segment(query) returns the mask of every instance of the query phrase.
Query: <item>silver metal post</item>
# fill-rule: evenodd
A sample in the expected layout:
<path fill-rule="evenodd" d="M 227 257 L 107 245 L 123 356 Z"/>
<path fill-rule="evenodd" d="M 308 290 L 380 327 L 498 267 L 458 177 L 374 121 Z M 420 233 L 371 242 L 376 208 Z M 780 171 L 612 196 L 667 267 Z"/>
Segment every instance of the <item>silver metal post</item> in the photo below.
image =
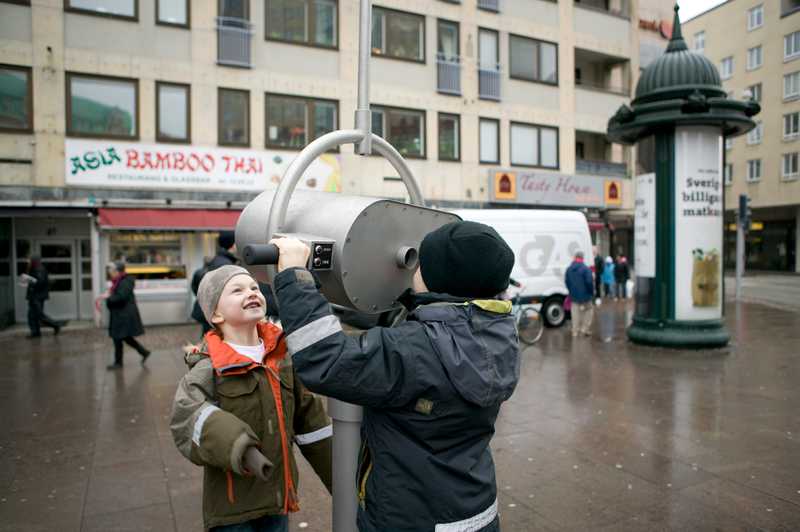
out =
<path fill-rule="evenodd" d="M 743 220 L 739 219 L 737 223 L 736 254 L 736 267 L 735 290 L 735 298 L 737 301 L 741 300 L 741 285 L 745 267 L 744 263 L 745 259 L 745 234 L 743 224 Z"/>
<path fill-rule="evenodd" d="M 372 151 L 371 118 L 369 103 L 369 90 L 370 82 L 369 63 L 371 52 L 371 40 L 372 36 L 371 27 L 372 14 L 371 9 L 371 0 L 360 0 L 359 29 L 358 81 L 357 107 L 355 113 L 355 128 L 363 133 L 363 137 L 355 147 L 356 153 L 360 155 L 370 155 Z"/>

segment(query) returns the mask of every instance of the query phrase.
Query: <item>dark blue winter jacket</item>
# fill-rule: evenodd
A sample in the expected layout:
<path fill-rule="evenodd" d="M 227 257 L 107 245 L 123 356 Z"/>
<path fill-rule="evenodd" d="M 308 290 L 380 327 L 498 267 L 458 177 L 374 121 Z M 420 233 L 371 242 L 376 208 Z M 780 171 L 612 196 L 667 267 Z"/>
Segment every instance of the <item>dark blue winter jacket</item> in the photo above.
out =
<path fill-rule="evenodd" d="M 594 291 L 591 270 L 581 261 L 574 261 L 568 268 L 565 277 L 565 282 L 571 298 L 573 302 L 580 303 L 585 303 L 592 300 Z"/>
<path fill-rule="evenodd" d="M 497 514 L 497 494 L 494 466 L 489 445 L 501 404 L 511 396 L 519 377 L 519 353 L 515 325 L 508 302 L 494 300 L 463 302 L 437 302 L 417 307 L 401 325 L 391 328 L 372 328 L 357 338 L 345 335 L 323 296 L 318 292 L 308 271 L 294 267 L 276 275 L 274 285 L 280 306 L 280 317 L 297 375 L 310 390 L 364 407 L 358 486 L 360 504 L 358 526 L 360 531 L 433 531 L 437 525 L 454 525 L 447 530 L 480 530 L 492 525 Z"/>

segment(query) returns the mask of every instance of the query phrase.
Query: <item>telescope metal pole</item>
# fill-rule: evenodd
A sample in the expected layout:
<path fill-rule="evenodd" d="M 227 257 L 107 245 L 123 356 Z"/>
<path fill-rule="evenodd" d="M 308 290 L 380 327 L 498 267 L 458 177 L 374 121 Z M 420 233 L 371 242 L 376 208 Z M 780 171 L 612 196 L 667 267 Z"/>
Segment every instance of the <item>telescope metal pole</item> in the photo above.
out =
<path fill-rule="evenodd" d="M 328 412 L 333 422 L 332 528 L 333 532 L 357 532 L 356 524 L 358 503 L 356 483 L 359 451 L 361 443 L 360 432 L 363 408 L 328 397 Z M 329 149 L 348 143 L 361 143 L 365 135 L 361 130 L 339 130 L 324 135 L 307 145 L 288 167 L 273 197 L 267 223 L 267 234 L 269 239 L 280 230 L 285 221 L 289 201 L 297 184 L 310 164 Z M 387 160 L 397 171 L 407 190 L 411 204 L 425 206 L 422 192 L 411 170 L 399 152 L 384 139 L 370 132 L 369 136 L 377 152 Z"/>
<path fill-rule="evenodd" d="M 371 0 L 360 0 L 359 29 L 358 76 L 358 82 L 357 107 L 355 113 L 355 128 L 363 133 L 363 137 L 355 147 L 356 153 L 360 155 L 370 155 L 372 151 L 371 120 L 369 97 L 370 76 L 369 71 L 369 64 L 371 52 Z"/>

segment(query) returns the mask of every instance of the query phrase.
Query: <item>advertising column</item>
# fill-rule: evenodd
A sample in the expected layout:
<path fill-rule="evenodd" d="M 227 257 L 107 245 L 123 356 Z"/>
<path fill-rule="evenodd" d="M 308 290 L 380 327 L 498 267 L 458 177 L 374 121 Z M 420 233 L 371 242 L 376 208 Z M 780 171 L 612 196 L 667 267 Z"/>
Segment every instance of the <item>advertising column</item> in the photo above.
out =
<path fill-rule="evenodd" d="M 721 259 L 723 232 L 723 189 L 721 175 L 721 157 L 722 143 L 719 128 L 697 126 L 677 127 L 675 134 L 675 291 L 675 320 L 682 321 L 720 320 L 722 316 L 722 263 Z"/>

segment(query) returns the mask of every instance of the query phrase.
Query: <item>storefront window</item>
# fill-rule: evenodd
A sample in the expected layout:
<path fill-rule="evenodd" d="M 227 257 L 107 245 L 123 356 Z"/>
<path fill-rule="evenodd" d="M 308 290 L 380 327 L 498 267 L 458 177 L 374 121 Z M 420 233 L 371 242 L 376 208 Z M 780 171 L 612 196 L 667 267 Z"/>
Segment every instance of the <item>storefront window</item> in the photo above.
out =
<path fill-rule="evenodd" d="M 110 234 L 110 261 L 122 260 L 127 263 L 126 271 L 138 279 L 154 280 L 159 279 L 184 279 L 186 275 L 186 267 L 182 260 L 180 235 L 176 233 L 162 233 L 119 232 Z"/>

